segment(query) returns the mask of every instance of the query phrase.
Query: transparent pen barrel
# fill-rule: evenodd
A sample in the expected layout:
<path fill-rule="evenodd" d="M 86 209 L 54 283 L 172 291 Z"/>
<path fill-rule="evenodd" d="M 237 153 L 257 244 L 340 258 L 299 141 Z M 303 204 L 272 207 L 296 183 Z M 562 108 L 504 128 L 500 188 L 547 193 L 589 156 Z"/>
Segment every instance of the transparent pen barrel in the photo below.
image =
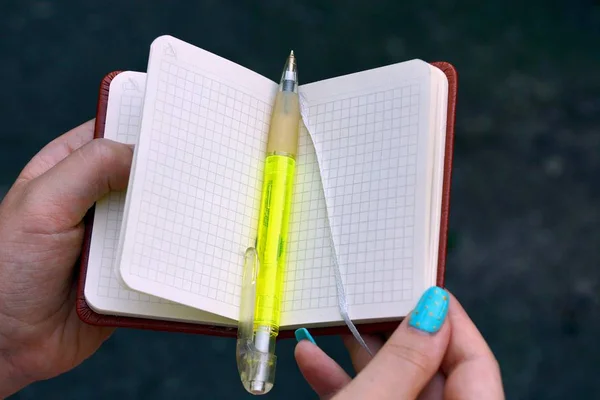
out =
<path fill-rule="evenodd" d="M 260 266 L 256 284 L 256 299 L 254 320 L 256 330 L 259 326 L 271 328 L 270 335 L 277 335 L 279 329 L 282 297 L 287 254 L 287 246 L 293 187 L 296 164 L 293 157 L 286 155 L 270 154 L 265 161 L 265 168 L 259 217 L 257 243 L 256 247 Z"/>

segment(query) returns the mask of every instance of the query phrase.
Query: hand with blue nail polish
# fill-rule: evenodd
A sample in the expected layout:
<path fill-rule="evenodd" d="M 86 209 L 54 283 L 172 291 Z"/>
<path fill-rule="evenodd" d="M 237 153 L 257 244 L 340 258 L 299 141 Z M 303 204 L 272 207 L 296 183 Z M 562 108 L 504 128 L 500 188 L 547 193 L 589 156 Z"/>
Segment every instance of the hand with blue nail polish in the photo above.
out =
<path fill-rule="evenodd" d="M 304 329 L 296 331 L 298 342 L 295 353 L 296 359 L 302 374 L 321 399 L 466 399 L 484 399 L 489 400 L 504 399 L 504 395 L 499 366 L 489 347 L 458 301 L 448 291 L 438 287 L 433 287 L 425 291 L 408 317 L 389 335 L 364 337 L 368 345 L 376 354 L 372 359 L 352 336 L 343 337 L 358 376 L 353 379 L 332 359 L 319 349 L 309 332 Z"/>

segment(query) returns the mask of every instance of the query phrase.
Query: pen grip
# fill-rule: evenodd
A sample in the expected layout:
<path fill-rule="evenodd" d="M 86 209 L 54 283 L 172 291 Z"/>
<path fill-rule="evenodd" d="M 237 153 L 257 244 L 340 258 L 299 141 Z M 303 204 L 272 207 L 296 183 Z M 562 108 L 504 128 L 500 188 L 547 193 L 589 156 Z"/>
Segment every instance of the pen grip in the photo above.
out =
<path fill-rule="evenodd" d="M 267 145 L 267 155 L 274 152 L 285 153 L 292 155 L 297 154 L 299 125 L 301 121 L 299 103 L 299 97 L 297 93 L 289 92 L 278 92 L 275 101 L 271 116 L 270 128 Z"/>
<path fill-rule="evenodd" d="M 291 210 L 293 186 L 296 164 L 294 158 L 286 155 L 271 155 L 266 158 L 259 218 L 257 243 L 256 247 L 260 266 L 257 277 L 256 290 L 255 326 L 269 326 L 271 330 L 271 335 L 277 335 L 279 330 L 287 247 L 290 214 Z"/>

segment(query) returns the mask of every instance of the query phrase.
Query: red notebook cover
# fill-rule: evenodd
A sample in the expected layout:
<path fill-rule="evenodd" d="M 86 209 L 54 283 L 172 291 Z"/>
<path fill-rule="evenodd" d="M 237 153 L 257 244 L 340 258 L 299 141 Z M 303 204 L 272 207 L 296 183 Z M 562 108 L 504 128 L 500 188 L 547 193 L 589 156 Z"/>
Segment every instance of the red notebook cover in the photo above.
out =
<path fill-rule="evenodd" d="M 171 331 L 230 337 L 236 337 L 238 330 L 234 327 L 222 327 L 196 323 L 178 322 L 121 316 L 106 315 L 98 314 L 89 307 L 85 300 L 84 291 L 91 238 L 93 226 L 94 208 L 92 206 L 85 218 L 85 235 L 80 260 L 76 306 L 78 314 L 81 320 L 91 325 L 154 330 L 159 331 Z M 447 115 L 443 188 L 442 195 L 439 248 L 437 274 L 437 286 L 444 287 L 445 279 L 447 248 L 451 181 L 457 92 L 457 72 L 452 64 L 445 62 L 434 62 L 430 64 L 438 67 L 448 78 L 448 104 Z M 95 138 L 103 138 L 110 85 L 112 79 L 121 72 L 117 71 L 106 75 L 100 85 L 95 126 Z M 369 333 L 388 332 L 394 329 L 399 322 L 389 322 L 366 324 L 361 324 L 357 326 L 361 333 Z M 311 334 L 316 335 L 341 334 L 351 333 L 345 325 L 343 326 L 311 329 Z M 281 330 L 279 338 L 289 338 L 293 336 L 293 330 Z"/>

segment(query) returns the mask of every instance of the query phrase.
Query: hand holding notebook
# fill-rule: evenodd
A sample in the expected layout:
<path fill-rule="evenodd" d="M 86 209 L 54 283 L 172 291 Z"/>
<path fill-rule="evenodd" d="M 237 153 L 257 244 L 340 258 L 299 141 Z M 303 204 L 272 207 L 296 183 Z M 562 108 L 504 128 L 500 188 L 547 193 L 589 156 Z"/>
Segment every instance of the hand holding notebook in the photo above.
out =
<path fill-rule="evenodd" d="M 96 201 L 113 190 L 126 190 L 133 152 L 129 146 L 107 140 L 93 140 L 93 121 L 89 121 L 54 139 L 29 160 L 0 204 L 0 398 L 4 399 L 34 381 L 48 379 L 69 370 L 88 358 L 108 337 L 113 329 L 88 325 L 75 314 L 76 288 L 73 281 L 84 235 L 83 218 Z"/>
<path fill-rule="evenodd" d="M 249 206 L 236 193 L 252 194 L 253 184 L 230 172 L 246 173 L 223 147 L 253 165 L 252 151 L 246 151 L 238 144 L 253 145 L 254 138 L 231 135 L 237 124 L 251 133 L 260 131 L 260 123 L 251 128 L 261 114 L 253 99 L 270 97 L 257 90 L 247 102 L 248 89 L 259 89 L 259 79 L 245 88 L 236 76 L 226 77 L 228 68 L 240 75 L 239 66 L 221 65 L 218 72 L 200 68 L 197 63 L 205 56 L 217 66 L 224 61 L 168 36 L 155 41 L 153 51 L 172 58 L 167 64 L 158 56 L 162 72 L 169 72 L 162 82 L 150 67 L 148 74 L 123 73 L 119 105 L 125 113 L 110 114 L 104 107 L 105 92 L 101 96 L 95 137 L 111 136 L 106 128 L 111 119 L 121 130 L 122 142 L 133 141 L 137 146 L 126 197 L 111 207 L 112 193 L 98 203 L 97 214 L 89 217 L 99 224 L 88 223 L 86 247 L 82 259 L 80 289 L 94 307 L 103 304 L 89 288 L 95 272 L 100 272 L 97 289 L 121 289 L 129 301 L 120 301 L 112 290 L 113 310 L 105 315 L 131 315 L 135 317 L 102 317 L 89 311 L 86 299 L 80 297 L 78 311 L 84 321 L 107 326 L 135 326 L 223 334 L 231 334 L 232 319 L 221 305 L 240 307 L 232 247 L 238 239 L 219 235 L 228 224 L 239 217 L 242 226 L 258 216 L 245 213 Z M 429 73 L 411 62 L 302 86 L 306 154 L 312 156 L 318 179 L 305 178 L 320 193 L 325 217 L 315 215 L 328 234 L 328 240 L 309 236 L 297 240 L 296 253 L 320 242 L 322 252 L 329 251 L 340 311 L 339 294 L 347 286 L 353 321 L 377 331 L 386 326 L 372 321 L 398 321 L 405 315 L 390 308 L 411 302 L 420 285 L 443 284 L 450 156 L 448 122 L 453 123 L 455 76 L 425 64 Z M 313 303 L 310 295 L 303 299 L 304 292 L 299 297 L 306 310 L 304 325 L 340 327 L 340 318 L 318 317 L 319 310 L 327 310 L 327 303 Z M 435 332 L 440 326 L 430 310 L 421 317 L 428 304 L 419 302 L 409 324 L 414 327 L 427 322 L 427 331 Z M 102 176 L 98 173 L 87 182 L 81 171 L 70 170 L 77 179 L 65 185 L 73 189 L 85 182 L 89 185 Z M 297 271 L 306 272 L 318 256 L 295 258 Z M 438 288 L 429 301 L 440 307 L 448 298 Z M 90 256 L 101 245 L 103 264 L 93 266 Z M 72 157 L 51 168 L 64 177 Z M 196 224 L 207 214 L 213 230 L 198 229 Z M 57 206 L 67 213 L 79 213 L 71 201 Z M 239 234 L 241 244 L 247 239 L 246 232 L 227 227 L 226 233 Z M 218 180 L 224 177 L 241 186 L 233 190 Z M 210 211 L 206 212 L 203 194 L 213 195 Z M 198 234 L 207 234 L 204 248 L 198 250 Z M 287 311 L 292 316 L 299 303 L 289 303 Z M 175 319 L 183 322 L 164 324 L 151 321 Z M 105 81 L 115 84 L 117 74 L 110 74 Z M 384 88 L 400 76 L 406 81 Z M 301 200 L 293 204 L 306 204 L 310 212 L 315 205 Z M 296 293 L 286 287 L 286 301 Z M 202 326 L 214 318 L 216 328 Z M 213 96 L 212 85 L 215 81 L 220 92 Z M 140 129 L 135 128 L 135 117 L 141 117 Z M 312 282 L 299 279 L 307 290 Z M 298 212 L 296 223 L 304 222 L 303 215 Z M 370 283 L 383 283 L 376 292 Z M 334 88 L 337 95 L 320 93 Z M 204 112 L 204 122 L 193 121 Z M 225 75 L 209 81 L 215 72 Z M 73 216 L 73 223 L 79 224 L 81 216 Z M 210 121 L 221 128 L 208 129 Z M 359 82 L 371 77 L 376 83 Z M 106 277 L 116 280 L 106 286 Z M 235 115 L 246 106 L 252 109 Z M 66 244 L 70 252 L 78 247 Z M 224 224 L 214 223 L 216 215 Z M 10 209 L 14 201 L 2 205 Z M 134 119 L 120 118 L 128 113 Z M 407 281 L 399 288 L 396 281 Z M 164 218 L 162 225 L 153 219 Z M 145 312 L 149 319 L 139 319 Z M 145 90 L 139 85 L 143 77 Z"/>
<path fill-rule="evenodd" d="M 151 48 L 147 74 L 128 71 L 109 75 L 102 84 L 96 136 L 137 144 L 127 192 L 111 194 L 98 202 L 87 226 L 89 238 L 81 261 L 79 309 L 81 318 L 93 324 L 139 327 L 235 336 L 239 306 L 244 250 L 253 244 L 257 218 L 261 173 L 271 107 L 278 84 L 238 65 L 167 35 L 156 40 Z M 456 75 L 449 63 L 431 64 L 415 60 L 299 86 L 299 92 L 304 104 L 304 124 L 300 131 L 296 180 L 289 235 L 288 259 L 281 319 L 282 337 L 289 337 L 295 326 L 316 327 L 315 333 L 339 332 L 345 325 L 339 310 L 335 271 L 339 267 L 351 319 L 364 333 L 393 327 L 415 304 L 420 292 L 434 284 L 443 285 L 456 86 Z"/>

